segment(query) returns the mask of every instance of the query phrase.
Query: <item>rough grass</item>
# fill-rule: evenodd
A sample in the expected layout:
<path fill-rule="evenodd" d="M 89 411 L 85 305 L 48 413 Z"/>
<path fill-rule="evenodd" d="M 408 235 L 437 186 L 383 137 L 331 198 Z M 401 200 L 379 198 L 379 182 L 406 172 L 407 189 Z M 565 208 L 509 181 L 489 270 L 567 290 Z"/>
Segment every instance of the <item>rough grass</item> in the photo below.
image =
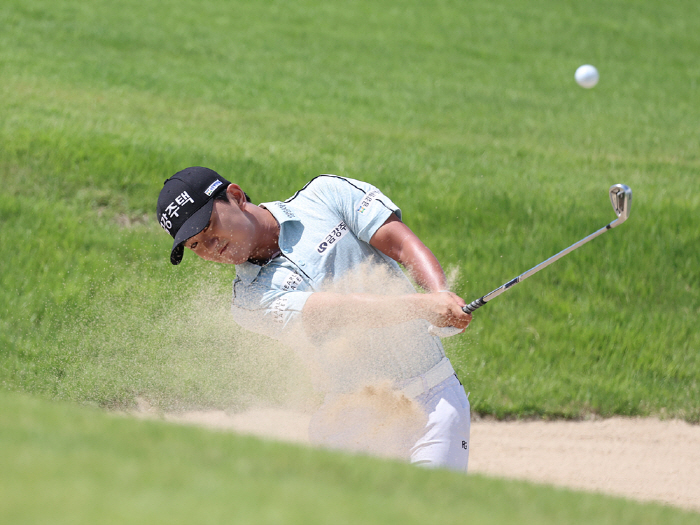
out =
<path fill-rule="evenodd" d="M 695 323 L 700 309 L 697 99 L 700 8 L 693 2 L 418 2 L 398 6 L 359 1 L 346 6 L 308 2 L 63 2 L 4 1 L 0 11 L 6 23 L 0 38 L 0 96 L 0 222 L 0 380 L 6 388 L 107 406 L 124 406 L 141 394 L 168 404 L 242 405 L 267 356 L 274 364 L 290 359 L 275 349 L 248 367 L 220 365 L 252 361 L 248 336 L 200 315 L 225 309 L 232 271 L 189 259 L 177 269 L 166 263 L 169 241 L 152 220 L 155 198 L 164 178 L 187 165 L 206 164 L 240 183 L 258 202 L 287 197 L 317 173 L 336 173 L 374 182 L 403 207 L 405 219 L 447 266 L 460 270 L 455 290 L 471 301 L 612 220 L 607 187 L 621 181 L 634 188 L 631 219 L 478 311 L 468 335 L 448 341 L 448 350 L 467 387 L 474 411 L 503 417 L 584 417 L 590 413 L 700 418 L 700 334 Z M 585 61 L 598 65 L 602 82 L 591 91 L 573 83 L 573 70 Z M 279 390 L 256 393 L 279 400 L 290 393 L 282 375 Z M 205 285 L 207 304 L 193 291 Z"/>

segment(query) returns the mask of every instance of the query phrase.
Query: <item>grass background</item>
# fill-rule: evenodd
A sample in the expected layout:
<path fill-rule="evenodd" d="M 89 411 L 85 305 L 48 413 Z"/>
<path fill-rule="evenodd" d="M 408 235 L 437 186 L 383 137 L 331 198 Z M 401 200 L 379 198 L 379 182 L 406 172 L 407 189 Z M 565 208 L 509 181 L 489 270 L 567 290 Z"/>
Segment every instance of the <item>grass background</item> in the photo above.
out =
<path fill-rule="evenodd" d="M 163 408 L 202 406 L 239 409 L 261 400 L 297 406 L 308 397 L 296 362 L 284 350 L 238 330 L 225 317 L 234 270 L 189 258 L 175 269 L 166 260 L 170 242 L 154 221 L 154 202 L 164 179 L 187 165 L 207 165 L 240 184 L 257 202 L 286 198 L 319 172 L 346 175 L 376 184 L 403 208 L 405 221 L 458 277 L 454 289 L 470 302 L 612 220 L 606 188 L 621 181 L 635 191 L 629 222 L 573 253 L 478 312 L 466 335 L 445 342 L 477 413 L 499 417 L 586 417 L 590 415 L 652 415 L 700 421 L 700 331 L 696 329 L 700 303 L 699 90 L 700 4 L 692 1 L 456 1 L 323 3 L 308 1 L 79 1 L 5 0 L 0 6 L 0 195 L 0 383 L 2 389 L 103 407 L 126 408 L 140 396 Z M 572 72 L 582 63 L 595 63 L 601 74 L 600 84 L 590 91 L 575 85 Z"/>
<path fill-rule="evenodd" d="M 0 8 L 7 28 L 0 37 L 1 97 L 0 134 L 2 302 L 0 378 L 6 387 L 109 406 L 129 404 L 137 394 L 184 403 L 225 402 L 242 381 L 227 373 L 214 385 L 210 373 L 174 372 L 163 356 L 206 354 L 214 344 L 200 334 L 196 351 L 184 351 L 185 327 L 169 327 L 176 309 L 188 316 L 192 292 L 204 281 L 217 299 L 228 294 L 233 270 L 199 264 L 191 258 L 175 269 L 166 262 L 168 240 L 152 221 L 154 199 L 164 179 L 186 165 L 208 165 L 241 184 L 257 202 L 286 198 L 317 173 L 335 173 L 374 182 L 403 207 L 405 219 L 448 267 L 460 270 L 455 290 L 468 300 L 475 299 L 613 219 L 606 191 L 610 184 L 623 181 L 635 190 L 630 222 L 569 256 L 477 313 L 469 334 L 446 343 L 478 413 L 507 416 L 583 417 L 587 414 L 662 415 L 699 421 L 700 332 L 696 328 L 699 300 L 698 94 L 699 8 L 695 2 L 408 2 L 398 5 L 357 2 L 346 6 L 308 2 L 164 2 L 155 4 L 123 0 L 108 3 L 8 1 Z M 574 69 L 585 61 L 598 65 L 603 79 L 594 90 L 583 90 L 571 80 Z M 245 336 L 228 326 L 223 329 L 232 353 Z"/>

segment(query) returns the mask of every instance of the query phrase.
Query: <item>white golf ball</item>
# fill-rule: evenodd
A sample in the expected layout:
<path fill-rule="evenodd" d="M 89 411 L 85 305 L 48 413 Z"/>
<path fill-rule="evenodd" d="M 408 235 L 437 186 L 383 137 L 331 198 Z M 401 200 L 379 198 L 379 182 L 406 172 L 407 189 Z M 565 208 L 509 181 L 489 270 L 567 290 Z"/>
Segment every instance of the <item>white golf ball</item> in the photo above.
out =
<path fill-rule="evenodd" d="M 585 88 L 592 88 L 598 83 L 599 79 L 599 74 L 597 70 L 594 66 L 586 64 L 588 65 L 583 65 L 578 68 L 575 73 L 575 79 L 577 83 L 581 86 Z"/>

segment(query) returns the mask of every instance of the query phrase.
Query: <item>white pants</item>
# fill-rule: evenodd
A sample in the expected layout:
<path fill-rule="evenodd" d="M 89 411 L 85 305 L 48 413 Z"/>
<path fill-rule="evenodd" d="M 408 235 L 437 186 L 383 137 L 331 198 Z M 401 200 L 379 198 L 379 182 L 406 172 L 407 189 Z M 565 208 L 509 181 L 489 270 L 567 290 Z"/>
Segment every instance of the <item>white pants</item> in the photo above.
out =
<path fill-rule="evenodd" d="M 412 464 L 433 468 L 441 467 L 466 472 L 468 468 L 470 424 L 470 405 L 464 389 L 456 376 L 452 375 L 411 402 L 405 398 L 397 403 L 397 393 L 388 394 L 380 389 L 357 396 L 328 396 L 323 406 L 312 418 L 309 429 L 311 442 L 324 447 L 360 452 L 376 455 L 409 459 Z"/>
<path fill-rule="evenodd" d="M 467 395 L 457 377 L 453 375 L 416 399 L 424 408 L 428 416 L 425 432 L 410 450 L 410 460 L 412 464 L 430 467 L 443 467 L 459 471 L 466 472 L 468 467 L 470 430 L 470 407 Z"/>

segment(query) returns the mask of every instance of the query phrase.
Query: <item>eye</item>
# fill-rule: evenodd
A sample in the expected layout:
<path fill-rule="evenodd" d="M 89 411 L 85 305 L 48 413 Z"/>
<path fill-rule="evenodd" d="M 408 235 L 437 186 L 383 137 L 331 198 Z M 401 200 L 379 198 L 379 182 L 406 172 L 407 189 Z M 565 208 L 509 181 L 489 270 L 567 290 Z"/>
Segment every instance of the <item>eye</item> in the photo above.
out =
<path fill-rule="evenodd" d="M 197 247 L 198 243 L 199 242 L 194 242 L 190 245 L 190 249 L 193 250 Z"/>

